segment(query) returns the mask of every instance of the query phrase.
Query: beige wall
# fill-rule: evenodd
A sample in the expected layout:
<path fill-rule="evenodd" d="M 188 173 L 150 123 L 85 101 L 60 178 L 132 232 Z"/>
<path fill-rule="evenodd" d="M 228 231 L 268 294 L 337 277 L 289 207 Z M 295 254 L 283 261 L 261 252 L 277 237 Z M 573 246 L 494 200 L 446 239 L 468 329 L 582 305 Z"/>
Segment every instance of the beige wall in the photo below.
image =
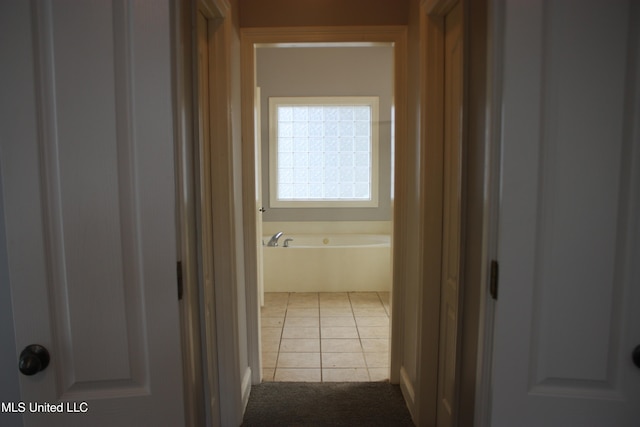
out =
<path fill-rule="evenodd" d="M 261 90 L 262 187 L 264 205 L 268 210 L 262 215 L 265 222 L 274 221 L 391 221 L 391 111 L 393 99 L 393 48 L 389 46 L 371 47 L 281 48 L 266 47 L 257 49 L 256 59 L 257 83 Z M 380 116 L 379 131 L 379 208 L 274 208 L 269 206 L 269 117 L 268 98 L 283 96 L 378 96 Z"/>
<path fill-rule="evenodd" d="M 240 27 L 276 27 L 299 26 L 382 25 L 406 25 L 408 18 L 408 0 L 324 0 L 320 1 L 286 0 L 239 0 L 241 14 Z"/>

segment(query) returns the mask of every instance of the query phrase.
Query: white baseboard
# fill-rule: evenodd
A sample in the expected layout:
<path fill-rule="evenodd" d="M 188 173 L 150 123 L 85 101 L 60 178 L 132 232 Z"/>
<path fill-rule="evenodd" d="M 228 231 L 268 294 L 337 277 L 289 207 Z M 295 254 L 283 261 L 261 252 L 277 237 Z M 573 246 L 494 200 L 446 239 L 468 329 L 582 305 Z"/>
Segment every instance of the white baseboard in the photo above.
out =
<path fill-rule="evenodd" d="M 400 372 L 400 384 L 401 390 L 408 408 L 410 412 L 413 420 L 415 417 L 415 392 L 414 387 L 404 367 L 401 367 Z"/>
<path fill-rule="evenodd" d="M 248 401 L 251 389 L 252 379 L 252 372 L 250 367 L 247 367 L 244 373 L 242 380 L 242 386 L 241 390 L 242 400 L 242 408 L 243 413 L 246 408 Z"/>

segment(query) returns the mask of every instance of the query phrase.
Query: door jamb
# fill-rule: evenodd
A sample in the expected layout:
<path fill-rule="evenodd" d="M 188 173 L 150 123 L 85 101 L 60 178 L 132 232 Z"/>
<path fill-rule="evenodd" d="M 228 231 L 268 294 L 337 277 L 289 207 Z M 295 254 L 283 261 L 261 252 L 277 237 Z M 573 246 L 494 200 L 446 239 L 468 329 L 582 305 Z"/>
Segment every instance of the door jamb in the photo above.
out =
<path fill-rule="evenodd" d="M 420 364 L 418 376 L 420 394 L 418 398 L 416 419 L 419 423 L 436 424 L 437 372 L 437 350 L 431 348 L 438 337 L 438 317 L 439 305 L 434 307 L 433 301 L 440 301 L 439 294 L 441 252 L 440 241 L 434 242 L 442 227 L 442 211 L 438 212 L 434 208 L 442 199 L 442 145 L 433 141 L 442 141 L 441 91 L 443 76 L 437 60 L 443 56 L 442 19 L 457 1 L 463 2 L 465 42 L 468 47 L 464 57 L 469 70 L 465 85 L 467 166 L 472 166 L 462 184 L 467 187 L 463 194 L 463 217 L 464 239 L 461 247 L 463 251 L 462 278 L 459 341 L 464 350 L 461 355 L 458 379 L 458 411 L 470 413 L 459 419 L 461 425 L 488 425 L 489 411 L 485 406 L 490 383 L 491 345 L 493 306 L 487 291 L 489 260 L 495 256 L 496 228 L 496 207 L 498 202 L 499 164 L 499 151 L 493 142 L 499 134 L 500 117 L 496 109 L 500 99 L 498 80 L 494 76 L 499 69 L 501 12 L 499 0 L 420 0 L 420 56 L 420 63 L 421 109 L 426 112 L 421 118 L 422 164 L 424 165 L 421 178 L 423 189 L 421 194 L 424 225 L 422 256 L 423 292 L 421 296 L 420 331 Z"/>
<path fill-rule="evenodd" d="M 233 202 L 233 168 L 231 118 L 228 113 L 231 100 L 230 50 L 233 25 L 230 18 L 231 8 L 228 0 L 181 0 L 175 5 L 173 26 L 175 75 L 174 80 L 174 92 L 176 111 L 176 160 L 179 164 L 177 209 L 179 213 L 180 252 L 183 264 L 184 295 L 182 331 L 185 378 L 188 383 L 186 418 L 190 426 L 205 424 L 200 422 L 205 417 L 207 425 L 237 425 L 241 422 L 245 400 L 241 388 L 238 312 L 236 245 L 235 228 L 235 206 Z M 219 207 L 212 216 L 211 240 L 213 244 L 212 259 L 202 259 L 198 233 L 202 233 L 198 210 L 202 201 L 196 181 L 200 179 L 202 172 L 197 165 L 199 161 L 196 145 L 198 140 L 197 65 L 196 15 L 199 9 L 216 29 L 209 32 L 210 78 L 209 101 L 210 105 L 211 145 L 209 158 L 203 160 L 210 169 L 209 195 L 212 205 Z M 205 261 L 209 263 L 213 274 L 213 288 L 204 287 L 203 278 Z"/>
<path fill-rule="evenodd" d="M 197 164 L 195 141 L 196 136 L 194 96 L 196 89 L 193 79 L 195 73 L 193 68 L 194 58 L 194 42 L 192 38 L 193 12 L 192 1 L 182 0 L 173 4 L 172 38 L 173 42 L 173 62 L 174 72 L 173 81 L 176 182 L 176 208 L 178 253 L 178 273 L 182 279 L 182 297 L 179 301 L 181 325 L 181 341 L 183 360 L 184 397 L 185 405 L 185 424 L 189 427 L 204 425 L 207 412 L 205 404 L 202 353 L 199 273 L 201 268 L 198 258 L 199 248 L 196 184 Z"/>
<path fill-rule="evenodd" d="M 421 271 L 420 301 L 418 315 L 418 363 L 416 375 L 416 394 L 412 409 L 413 420 L 419 425 L 436 425 L 437 414 L 440 306 L 441 292 L 444 167 L 444 116 L 443 111 L 444 97 L 444 17 L 446 12 L 451 6 L 448 0 L 439 1 L 421 0 L 419 7 L 419 59 L 420 110 L 425 112 L 419 117 L 421 166 L 420 177 L 420 207 L 422 216 Z"/>
<path fill-rule="evenodd" d="M 487 427 L 491 425 L 491 385 L 494 324 L 494 317 L 496 302 L 488 292 L 489 280 L 489 263 L 493 260 L 497 260 L 499 231 L 498 222 L 501 170 L 501 152 L 500 148 L 502 120 L 500 110 L 502 99 L 502 69 L 504 30 L 504 2 L 497 0 L 483 0 L 486 16 L 485 38 L 484 42 L 486 63 L 484 64 L 486 73 L 484 80 L 486 87 L 484 94 L 485 122 L 484 151 L 484 205 L 482 210 L 483 216 L 483 251 L 481 255 L 483 266 L 481 279 L 481 290 L 478 303 L 478 313 L 476 382 L 474 393 L 475 408 L 474 413 L 474 426 Z"/>

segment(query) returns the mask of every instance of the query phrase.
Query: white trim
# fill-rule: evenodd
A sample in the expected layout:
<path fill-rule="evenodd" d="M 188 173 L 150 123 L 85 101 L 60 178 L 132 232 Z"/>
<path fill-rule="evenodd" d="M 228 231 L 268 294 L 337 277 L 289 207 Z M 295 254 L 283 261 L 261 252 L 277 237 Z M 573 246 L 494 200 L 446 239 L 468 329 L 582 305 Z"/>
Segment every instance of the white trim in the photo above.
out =
<path fill-rule="evenodd" d="M 379 193 L 379 96 L 333 96 L 319 97 L 269 97 L 269 178 L 270 208 L 325 208 L 329 207 L 340 208 L 367 207 L 378 207 Z M 282 199 L 278 197 L 278 150 L 279 146 L 278 125 L 276 110 L 280 105 L 355 106 L 366 106 L 371 108 L 370 147 L 371 152 L 370 165 L 370 198 L 366 199 L 292 199 Z"/>
<path fill-rule="evenodd" d="M 177 248 L 178 260 L 182 262 L 183 297 L 179 304 L 180 313 L 183 362 L 185 413 L 186 427 L 197 427 L 205 424 L 207 409 L 205 394 L 201 331 L 200 293 L 198 275 L 198 249 L 196 201 L 193 196 L 195 183 L 194 166 L 194 134 L 193 101 L 194 90 L 192 78 L 193 58 L 191 32 L 192 4 L 187 0 L 173 2 L 172 10 L 173 14 L 174 78 L 174 118 L 176 179 L 176 192 Z"/>
<path fill-rule="evenodd" d="M 485 162 L 485 191 L 486 197 L 484 209 L 483 240 L 486 244 L 484 249 L 485 269 L 493 259 L 497 259 L 498 219 L 500 188 L 500 170 L 501 112 L 500 107 L 502 103 L 502 67 L 504 28 L 504 0 L 489 0 L 488 5 L 487 48 L 487 107 L 488 111 L 487 126 L 487 146 Z M 491 423 L 491 382 L 495 303 L 488 291 L 488 272 L 483 270 L 481 301 L 479 316 L 477 374 L 474 422 L 479 427 L 489 427 Z"/>
<path fill-rule="evenodd" d="M 215 425 L 237 425 L 241 423 L 244 410 L 240 350 L 238 283 L 239 277 L 237 255 L 240 250 L 237 246 L 236 207 L 233 182 L 234 178 L 234 143 L 239 140 L 239 136 L 234 138 L 230 113 L 232 81 L 230 55 L 234 30 L 234 23 L 229 19 L 231 8 L 227 0 L 201 0 L 197 5 L 215 30 L 209 29 L 209 49 L 210 153 L 203 163 L 210 170 L 209 193 L 211 206 L 218 206 L 211 214 L 212 236 L 213 276 L 207 279 L 213 283 L 213 287 L 205 286 L 201 294 L 201 303 L 204 327 L 203 333 L 205 340 L 204 351 L 208 362 L 206 368 L 212 370 L 210 377 L 217 376 L 217 390 L 205 390 L 212 416 L 210 421 Z M 216 417 L 215 408 L 219 406 L 219 417 Z M 210 389 L 216 387 L 216 383 L 209 385 Z"/>
<path fill-rule="evenodd" d="M 400 386 L 411 414 L 413 414 L 415 409 L 414 408 L 416 404 L 414 385 L 411 381 L 410 377 L 403 365 L 400 370 Z"/>
<path fill-rule="evenodd" d="M 257 231 L 256 190 L 255 186 L 257 181 L 256 172 L 255 141 L 256 114 L 255 107 L 256 76 L 255 69 L 255 50 L 254 43 L 247 43 L 241 33 L 241 111 L 242 133 L 244 142 L 242 149 L 243 186 L 242 190 L 245 264 L 245 285 L 247 328 L 247 343 L 248 361 L 252 374 L 252 384 L 259 384 L 262 380 L 261 340 L 260 299 L 258 281 L 258 266 Z"/>
<path fill-rule="evenodd" d="M 241 393 L 242 399 L 242 404 L 243 412 L 247 405 L 249 400 L 252 383 L 252 372 L 250 367 L 246 367 L 246 368 L 242 377 Z"/>
<path fill-rule="evenodd" d="M 333 48 L 340 47 L 338 48 L 353 47 L 357 48 L 368 47 L 385 47 L 389 46 L 389 42 L 293 42 L 291 43 L 256 43 L 256 46 L 262 48 Z"/>

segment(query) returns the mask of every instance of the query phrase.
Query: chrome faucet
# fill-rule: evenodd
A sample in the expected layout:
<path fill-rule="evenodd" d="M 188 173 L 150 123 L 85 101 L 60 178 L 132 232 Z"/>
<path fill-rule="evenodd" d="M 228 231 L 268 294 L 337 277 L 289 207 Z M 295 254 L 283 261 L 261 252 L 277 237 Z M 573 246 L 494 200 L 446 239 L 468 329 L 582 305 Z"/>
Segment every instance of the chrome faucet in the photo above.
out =
<path fill-rule="evenodd" d="M 283 234 L 283 232 L 278 232 L 272 236 L 267 244 L 267 246 L 273 247 L 278 246 L 278 240 Z"/>

